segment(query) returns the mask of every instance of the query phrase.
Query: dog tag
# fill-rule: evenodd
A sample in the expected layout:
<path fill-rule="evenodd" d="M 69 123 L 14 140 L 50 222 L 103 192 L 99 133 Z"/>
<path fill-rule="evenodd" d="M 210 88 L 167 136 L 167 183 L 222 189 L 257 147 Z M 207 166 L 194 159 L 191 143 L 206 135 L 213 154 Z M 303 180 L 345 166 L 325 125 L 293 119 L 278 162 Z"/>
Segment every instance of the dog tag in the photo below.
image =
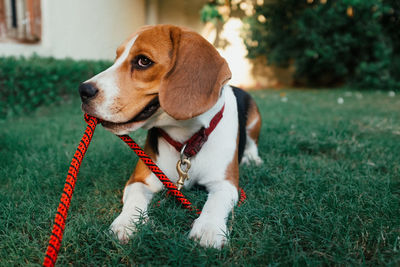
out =
<path fill-rule="evenodd" d="M 178 190 L 182 190 L 181 189 L 183 186 L 186 179 L 189 179 L 188 172 L 191 166 L 190 160 L 188 159 L 181 159 L 179 160 L 178 161 L 176 167 L 179 177 L 179 178 L 176 185 L 177 185 Z"/>

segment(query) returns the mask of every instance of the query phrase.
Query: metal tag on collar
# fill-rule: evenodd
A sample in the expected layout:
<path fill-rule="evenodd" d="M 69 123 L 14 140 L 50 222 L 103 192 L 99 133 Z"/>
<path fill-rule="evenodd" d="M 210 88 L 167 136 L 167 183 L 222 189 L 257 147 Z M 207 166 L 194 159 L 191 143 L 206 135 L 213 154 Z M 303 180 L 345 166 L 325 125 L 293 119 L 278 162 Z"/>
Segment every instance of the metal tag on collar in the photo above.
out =
<path fill-rule="evenodd" d="M 179 177 L 179 178 L 176 185 L 177 185 L 178 190 L 182 190 L 181 189 L 183 186 L 186 179 L 190 179 L 189 178 L 188 172 L 191 166 L 191 163 L 189 159 L 187 158 L 185 158 L 184 151 L 186 147 L 186 143 L 181 150 L 180 154 L 180 158 L 177 163 L 176 167 Z"/>

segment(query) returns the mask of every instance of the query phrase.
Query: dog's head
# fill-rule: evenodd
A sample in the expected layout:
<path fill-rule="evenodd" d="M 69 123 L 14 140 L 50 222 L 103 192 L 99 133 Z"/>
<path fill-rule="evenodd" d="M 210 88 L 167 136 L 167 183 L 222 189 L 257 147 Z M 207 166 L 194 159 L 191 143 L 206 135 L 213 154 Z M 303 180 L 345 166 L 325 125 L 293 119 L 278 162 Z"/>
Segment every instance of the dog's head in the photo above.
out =
<path fill-rule="evenodd" d="M 83 111 L 102 120 L 103 126 L 116 133 L 126 133 L 142 126 L 156 113 L 164 111 L 176 120 L 186 120 L 203 113 L 212 107 L 218 99 L 222 86 L 231 78 L 231 73 L 226 62 L 211 44 L 198 34 L 187 29 L 169 25 L 143 27 L 122 44 L 117 50 L 116 60 L 112 66 L 80 85 L 79 90 L 81 97 Z"/>

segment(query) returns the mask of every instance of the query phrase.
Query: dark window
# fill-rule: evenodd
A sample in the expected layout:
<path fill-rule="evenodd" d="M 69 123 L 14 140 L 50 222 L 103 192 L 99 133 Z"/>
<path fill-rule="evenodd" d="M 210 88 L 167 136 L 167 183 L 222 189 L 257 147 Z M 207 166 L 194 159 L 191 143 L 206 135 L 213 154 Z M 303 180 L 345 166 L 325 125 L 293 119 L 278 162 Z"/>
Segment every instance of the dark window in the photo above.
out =
<path fill-rule="evenodd" d="M 0 41 L 8 41 L 13 40 L 21 42 L 30 43 L 40 42 L 41 37 L 41 0 L 24 0 L 20 1 L 14 0 L 0 0 Z"/>

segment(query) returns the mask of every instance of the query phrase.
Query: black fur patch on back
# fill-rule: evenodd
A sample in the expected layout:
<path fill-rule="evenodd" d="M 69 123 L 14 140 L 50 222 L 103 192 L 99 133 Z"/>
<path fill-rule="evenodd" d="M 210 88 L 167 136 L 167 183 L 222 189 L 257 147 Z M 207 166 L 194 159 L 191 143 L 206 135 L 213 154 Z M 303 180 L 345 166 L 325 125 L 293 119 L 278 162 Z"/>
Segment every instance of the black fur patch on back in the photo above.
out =
<path fill-rule="evenodd" d="M 249 106 L 250 106 L 251 97 L 248 93 L 241 89 L 233 86 L 231 86 L 237 102 L 238 115 L 239 125 L 239 147 L 238 156 L 239 164 L 241 161 L 243 156 L 244 150 L 246 143 L 246 125 L 247 123 Z"/>

